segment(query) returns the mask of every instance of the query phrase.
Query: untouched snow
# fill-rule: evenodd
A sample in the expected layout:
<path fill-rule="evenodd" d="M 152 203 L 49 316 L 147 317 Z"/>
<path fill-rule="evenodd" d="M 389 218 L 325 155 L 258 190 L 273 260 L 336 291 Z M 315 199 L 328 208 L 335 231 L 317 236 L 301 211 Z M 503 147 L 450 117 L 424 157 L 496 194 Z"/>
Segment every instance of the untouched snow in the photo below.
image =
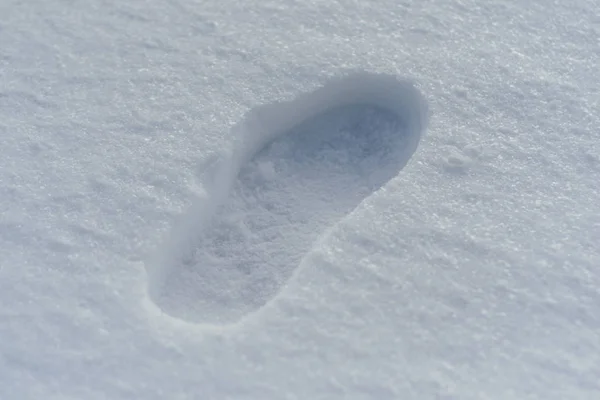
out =
<path fill-rule="evenodd" d="M 600 399 L 600 117 L 600 21 L 595 1 L 376 1 L 147 2 L 34 0 L 0 2 L 0 317 L 0 399 L 508 399 Z"/>

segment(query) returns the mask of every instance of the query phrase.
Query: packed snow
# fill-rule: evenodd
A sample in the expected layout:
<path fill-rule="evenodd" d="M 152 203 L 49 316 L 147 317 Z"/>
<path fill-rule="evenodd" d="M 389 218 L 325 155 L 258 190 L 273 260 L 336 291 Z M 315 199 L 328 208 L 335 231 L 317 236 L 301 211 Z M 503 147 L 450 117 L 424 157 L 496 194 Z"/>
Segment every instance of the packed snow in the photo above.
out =
<path fill-rule="evenodd" d="M 0 399 L 600 399 L 600 21 L 598 5 L 591 0 L 565 2 L 504 0 L 258 1 L 126 1 L 11 0 L 0 3 L 0 138 Z"/>
<path fill-rule="evenodd" d="M 203 184 L 208 192 L 186 212 L 157 254 L 153 254 L 147 264 L 151 295 L 158 306 L 162 303 L 181 318 L 201 322 L 232 322 L 267 303 L 287 280 L 317 239 L 355 208 L 359 203 L 394 177 L 414 153 L 427 122 L 427 106 L 423 98 L 409 82 L 400 82 L 390 76 L 368 75 L 363 72 L 330 82 L 319 90 L 299 97 L 291 102 L 257 108 L 232 130 L 234 149 L 201 169 L 207 171 Z M 232 184 L 238 175 L 239 182 Z"/>

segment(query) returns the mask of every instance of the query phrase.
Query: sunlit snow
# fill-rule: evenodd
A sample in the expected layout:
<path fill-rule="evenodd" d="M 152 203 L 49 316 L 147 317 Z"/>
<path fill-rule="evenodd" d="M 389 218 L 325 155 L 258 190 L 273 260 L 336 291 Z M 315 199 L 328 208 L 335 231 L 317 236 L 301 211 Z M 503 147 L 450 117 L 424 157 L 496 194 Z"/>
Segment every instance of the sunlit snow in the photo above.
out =
<path fill-rule="evenodd" d="M 600 399 L 600 19 L 597 1 L 496 0 L 240 1 L 129 1 L 5 0 L 0 7 L 0 399 Z"/>

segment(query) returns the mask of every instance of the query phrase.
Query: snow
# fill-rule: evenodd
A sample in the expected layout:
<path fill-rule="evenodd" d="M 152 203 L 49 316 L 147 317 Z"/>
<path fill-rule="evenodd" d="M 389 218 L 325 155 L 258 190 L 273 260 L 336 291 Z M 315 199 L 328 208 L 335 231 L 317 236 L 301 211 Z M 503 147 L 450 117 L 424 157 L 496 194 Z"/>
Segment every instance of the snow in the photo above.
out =
<path fill-rule="evenodd" d="M 147 2 L 36 0 L 0 3 L 0 316 L 0 399 L 185 399 L 403 398 L 410 399 L 600 399 L 600 153 L 598 137 L 600 25 L 594 1 L 375 1 Z"/>

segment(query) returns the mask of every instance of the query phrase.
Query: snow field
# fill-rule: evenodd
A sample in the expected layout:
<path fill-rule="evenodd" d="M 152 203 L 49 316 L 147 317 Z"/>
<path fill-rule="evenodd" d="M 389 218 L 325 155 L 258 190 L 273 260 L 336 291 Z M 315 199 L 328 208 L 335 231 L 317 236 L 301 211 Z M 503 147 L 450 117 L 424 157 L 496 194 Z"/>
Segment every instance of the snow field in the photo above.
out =
<path fill-rule="evenodd" d="M 357 399 L 600 399 L 600 273 L 600 150 L 598 136 L 600 94 L 597 1 L 502 0 L 254 1 L 126 1 L 6 0 L 0 6 L 0 399 Z M 181 261 L 197 262 L 193 252 L 219 250 L 216 233 L 245 233 L 235 214 L 230 229 L 220 229 L 226 207 L 244 210 L 242 221 L 253 216 L 245 200 L 267 205 L 259 195 L 238 196 L 255 178 L 256 188 L 282 199 L 281 187 L 304 194 L 283 171 L 298 172 L 296 159 L 274 144 L 293 142 L 306 117 L 323 127 L 324 102 L 295 114 L 284 106 L 259 116 L 260 105 L 291 101 L 324 86 L 331 93 L 330 79 L 355 71 L 411 79 L 432 110 L 427 130 L 407 165 L 378 190 L 367 185 L 361 172 L 341 176 L 355 179 L 356 201 L 326 203 L 320 209 L 333 219 L 299 244 L 300 262 L 287 262 L 289 278 L 273 280 L 250 307 L 238 307 L 221 322 L 206 310 L 218 309 L 219 298 L 194 294 L 190 303 L 180 293 L 177 278 L 184 278 Z M 311 158 L 308 145 L 295 147 L 320 175 L 308 182 L 333 181 L 335 168 L 356 153 L 349 144 L 332 149 L 339 161 Z M 365 120 L 371 111 L 338 110 L 346 121 Z M 377 126 L 405 119 L 374 111 Z M 391 163 L 368 163 L 365 170 L 392 171 Z M 230 281 L 253 285 L 255 276 L 237 280 Z M 386 106 L 369 96 L 368 107 Z M 214 282 L 226 288 L 228 283 L 216 276 Z"/>

